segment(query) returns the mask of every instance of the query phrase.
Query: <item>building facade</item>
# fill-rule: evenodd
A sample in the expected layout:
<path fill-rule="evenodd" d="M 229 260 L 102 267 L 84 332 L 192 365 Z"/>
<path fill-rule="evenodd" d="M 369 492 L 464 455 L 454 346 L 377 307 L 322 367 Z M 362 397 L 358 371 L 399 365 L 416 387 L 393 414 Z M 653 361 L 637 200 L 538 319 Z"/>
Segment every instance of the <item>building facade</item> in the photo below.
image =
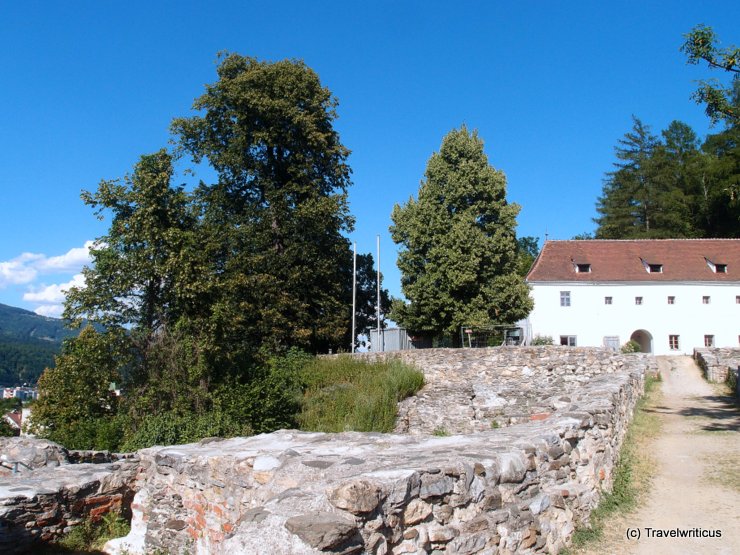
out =
<path fill-rule="evenodd" d="M 630 340 L 637 341 L 641 351 L 657 354 L 689 354 L 697 347 L 740 347 L 740 239 L 671 239 L 667 240 L 613 240 L 547 241 L 527 277 L 535 304 L 528 323 L 533 336 L 550 336 L 556 344 L 575 346 L 603 346 L 617 349 Z"/>

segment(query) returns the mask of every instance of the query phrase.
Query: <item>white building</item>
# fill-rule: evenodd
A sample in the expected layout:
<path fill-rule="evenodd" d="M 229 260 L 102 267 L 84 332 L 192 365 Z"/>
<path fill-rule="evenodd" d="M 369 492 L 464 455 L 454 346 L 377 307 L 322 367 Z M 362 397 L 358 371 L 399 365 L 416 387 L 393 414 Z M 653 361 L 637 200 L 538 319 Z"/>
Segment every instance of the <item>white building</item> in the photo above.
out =
<path fill-rule="evenodd" d="M 528 318 L 532 336 L 551 336 L 555 343 L 565 345 L 618 347 L 632 339 L 640 343 L 642 351 L 657 354 L 690 354 L 696 346 L 737 347 L 740 343 L 740 239 L 669 239 L 665 240 L 613 240 L 547 241 L 527 277 L 535 307 Z"/>

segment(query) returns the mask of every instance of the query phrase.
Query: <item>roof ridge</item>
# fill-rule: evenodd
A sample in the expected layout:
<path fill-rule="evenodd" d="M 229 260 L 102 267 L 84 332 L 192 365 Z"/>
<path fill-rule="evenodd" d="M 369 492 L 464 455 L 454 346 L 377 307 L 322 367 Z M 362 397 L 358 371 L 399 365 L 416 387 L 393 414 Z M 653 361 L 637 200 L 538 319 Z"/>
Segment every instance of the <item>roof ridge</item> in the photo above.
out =
<path fill-rule="evenodd" d="M 584 243 L 607 242 L 657 242 L 680 241 L 692 242 L 713 241 L 740 241 L 740 238 L 662 238 L 660 239 L 550 239 L 544 244 L 555 242 L 563 243 L 564 242 L 580 242 Z"/>

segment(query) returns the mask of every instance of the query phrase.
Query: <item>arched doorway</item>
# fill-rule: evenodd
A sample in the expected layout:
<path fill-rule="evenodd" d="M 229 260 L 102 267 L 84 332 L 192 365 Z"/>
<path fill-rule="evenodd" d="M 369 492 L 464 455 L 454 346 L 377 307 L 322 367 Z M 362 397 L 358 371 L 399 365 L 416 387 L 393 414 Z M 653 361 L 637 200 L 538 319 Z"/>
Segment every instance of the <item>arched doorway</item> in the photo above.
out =
<path fill-rule="evenodd" d="M 630 340 L 636 341 L 640 346 L 640 352 L 647 353 L 652 353 L 652 335 L 648 331 L 640 329 L 642 330 L 637 330 L 630 335 Z"/>

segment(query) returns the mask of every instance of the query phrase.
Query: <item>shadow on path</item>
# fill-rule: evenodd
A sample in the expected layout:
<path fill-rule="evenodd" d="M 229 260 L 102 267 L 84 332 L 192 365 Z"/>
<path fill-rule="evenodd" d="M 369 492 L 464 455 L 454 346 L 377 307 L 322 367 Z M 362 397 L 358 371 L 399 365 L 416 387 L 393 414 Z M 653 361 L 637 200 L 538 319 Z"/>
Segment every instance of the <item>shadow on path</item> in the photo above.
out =
<path fill-rule="evenodd" d="M 706 396 L 696 396 L 689 399 L 697 401 L 697 405 L 681 409 L 677 413 L 683 416 L 690 417 L 699 417 L 708 419 L 710 420 L 699 428 L 706 431 L 740 431 L 740 412 L 732 396 L 714 395 L 708 395 Z"/>

